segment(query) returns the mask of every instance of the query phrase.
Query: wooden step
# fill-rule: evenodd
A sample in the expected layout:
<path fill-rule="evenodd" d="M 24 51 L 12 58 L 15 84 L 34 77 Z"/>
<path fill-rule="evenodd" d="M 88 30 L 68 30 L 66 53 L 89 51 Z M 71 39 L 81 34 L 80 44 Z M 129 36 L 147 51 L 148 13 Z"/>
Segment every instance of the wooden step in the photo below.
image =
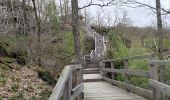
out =
<path fill-rule="evenodd" d="M 98 82 L 102 81 L 102 76 L 99 74 L 84 74 L 83 77 L 83 82 Z"/>
<path fill-rule="evenodd" d="M 99 68 L 99 65 L 97 64 L 93 64 L 89 63 L 91 64 L 86 64 L 85 68 Z"/>
<path fill-rule="evenodd" d="M 100 73 L 100 69 L 98 68 L 89 68 L 87 69 L 83 69 L 83 74 L 96 74 Z"/>

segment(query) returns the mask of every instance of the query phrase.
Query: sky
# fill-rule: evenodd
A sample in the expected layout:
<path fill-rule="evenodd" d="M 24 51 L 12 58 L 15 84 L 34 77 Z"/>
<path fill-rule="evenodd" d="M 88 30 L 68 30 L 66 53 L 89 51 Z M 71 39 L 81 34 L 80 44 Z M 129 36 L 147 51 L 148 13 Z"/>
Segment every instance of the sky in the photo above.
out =
<path fill-rule="evenodd" d="M 97 18 L 96 16 L 100 13 L 101 18 L 99 19 L 103 21 L 103 23 L 107 23 L 107 18 L 108 20 L 109 16 L 113 23 L 115 19 L 115 11 L 120 16 L 120 20 L 124 12 L 128 13 L 126 14 L 128 18 L 130 23 L 134 26 L 142 27 L 149 26 L 156 26 L 156 14 L 151 10 L 146 7 L 137 8 L 133 8 L 125 6 L 120 6 L 114 7 L 116 6 L 103 7 L 103 8 L 96 6 L 92 6 L 85 9 L 81 10 L 82 13 L 84 13 L 86 9 L 86 12 L 93 18 L 93 22 L 95 20 L 97 20 Z M 162 16 L 163 22 L 165 26 L 170 27 L 170 15 L 166 16 Z M 170 0 L 161 0 L 161 4 L 163 8 L 168 9 L 170 9 Z M 145 3 L 151 5 L 155 7 L 155 0 L 137 0 L 143 3 Z M 83 6 L 88 4 L 90 0 L 79 0 L 79 7 L 83 7 Z M 100 0 L 94 0 L 94 3 L 100 3 Z"/>

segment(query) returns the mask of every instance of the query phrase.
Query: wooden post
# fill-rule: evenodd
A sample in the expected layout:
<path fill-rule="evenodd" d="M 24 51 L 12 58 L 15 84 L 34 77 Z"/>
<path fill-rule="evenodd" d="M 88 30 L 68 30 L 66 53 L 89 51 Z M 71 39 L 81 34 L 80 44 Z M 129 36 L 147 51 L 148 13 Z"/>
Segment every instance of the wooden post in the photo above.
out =
<path fill-rule="evenodd" d="M 102 74 L 103 77 L 107 77 L 107 72 L 106 72 L 102 70 L 103 73 Z M 105 68 L 105 62 L 102 62 L 102 68 Z"/>
<path fill-rule="evenodd" d="M 72 73 L 71 73 L 67 82 L 66 83 L 63 95 L 63 100 L 69 100 L 71 96 L 72 84 Z"/>
<path fill-rule="evenodd" d="M 115 74 L 116 73 L 112 72 L 112 79 L 115 80 Z M 114 62 L 111 62 L 111 67 L 114 71 Z"/>
<path fill-rule="evenodd" d="M 128 78 L 129 80 L 129 75 L 126 74 L 128 70 L 128 59 L 125 59 L 124 62 L 125 75 L 125 82 L 128 83 L 129 82 Z"/>
<path fill-rule="evenodd" d="M 76 72 L 76 85 L 78 85 L 82 83 L 82 78 L 83 78 L 82 74 L 82 70 L 81 69 L 77 69 Z M 78 96 L 77 96 L 76 100 L 82 100 L 83 99 L 83 95 L 81 94 Z"/>
<path fill-rule="evenodd" d="M 154 80 L 155 80 L 159 81 L 158 80 L 157 68 L 155 64 L 156 63 L 150 63 L 150 78 Z M 160 100 L 159 97 L 159 91 L 155 88 L 153 88 L 153 98 L 151 99 L 156 100 Z"/>
<path fill-rule="evenodd" d="M 69 81 L 68 84 L 68 95 L 69 99 L 68 100 L 70 99 L 72 90 L 72 80 L 73 82 L 72 77 L 72 72 L 71 74 L 68 81 Z"/>

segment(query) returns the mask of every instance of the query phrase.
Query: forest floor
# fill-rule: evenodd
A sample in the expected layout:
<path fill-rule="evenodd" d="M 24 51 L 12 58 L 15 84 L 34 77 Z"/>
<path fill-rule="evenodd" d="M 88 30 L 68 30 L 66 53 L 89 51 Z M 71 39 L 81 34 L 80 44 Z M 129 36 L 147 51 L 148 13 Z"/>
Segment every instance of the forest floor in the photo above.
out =
<path fill-rule="evenodd" d="M 10 63 L 9 66 L 4 65 L 6 64 L 0 63 L 0 100 L 46 100 L 48 99 L 50 95 L 52 90 L 52 86 L 50 85 L 46 82 L 39 78 L 38 73 L 30 68 L 29 68 L 25 66 L 21 66 L 14 62 L 15 63 Z"/>

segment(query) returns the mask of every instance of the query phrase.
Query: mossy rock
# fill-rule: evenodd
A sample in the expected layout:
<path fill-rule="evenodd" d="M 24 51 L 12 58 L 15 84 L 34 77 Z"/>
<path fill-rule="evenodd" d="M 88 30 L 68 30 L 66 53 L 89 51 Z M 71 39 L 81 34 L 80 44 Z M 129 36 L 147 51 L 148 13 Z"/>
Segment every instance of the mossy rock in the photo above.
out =
<path fill-rule="evenodd" d="M 8 56 L 7 49 L 9 45 L 7 43 L 0 41 L 0 56 Z"/>
<path fill-rule="evenodd" d="M 0 94 L 0 100 L 3 100 L 3 98 Z"/>
<path fill-rule="evenodd" d="M 56 80 L 52 77 L 51 73 L 46 70 L 45 68 L 36 66 L 36 67 L 31 68 L 38 73 L 39 78 L 43 79 L 42 80 L 47 82 L 51 85 L 55 85 L 56 84 Z"/>
<path fill-rule="evenodd" d="M 5 70 L 12 69 L 12 66 L 10 64 L 14 62 L 16 62 L 15 59 L 7 57 L 0 57 L 0 68 Z"/>
<path fill-rule="evenodd" d="M 1 63 L 0 64 L 0 69 L 7 70 L 9 69 L 9 67 Z"/>
<path fill-rule="evenodd" d="M 15 59 L 7 57 L 0 57 L 0 62 L 12 63 L 15 62 Z"/>
<path fill-rule="evenodd" d="M 26 65 L 27 61 L 27 51 L 26 50 L 18 49 L 16 50 L 14 50 L 10 52 L 10 56 L 16 59 L 17 63 L 23 66 Z"/>

